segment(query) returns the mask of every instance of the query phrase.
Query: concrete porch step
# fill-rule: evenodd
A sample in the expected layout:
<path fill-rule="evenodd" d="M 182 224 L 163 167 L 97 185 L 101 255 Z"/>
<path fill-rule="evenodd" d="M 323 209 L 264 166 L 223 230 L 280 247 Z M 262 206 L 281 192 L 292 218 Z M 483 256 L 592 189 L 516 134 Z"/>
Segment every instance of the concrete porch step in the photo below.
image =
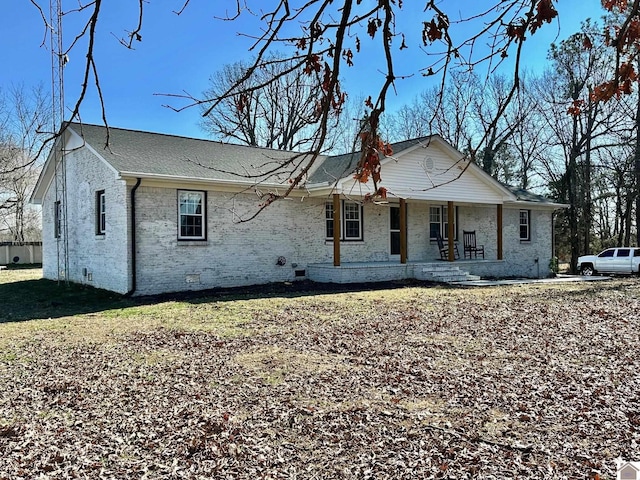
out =
<path fill-rule="evenodd" d="M 481 280 L 482 277 L 478 275 L 468 274 L 467 275 L 467 281 L 472 281 Z"/>
<path fill-rule="evenodd" d="M 462 282 L 481 279 L 476 275 L 472 275 L 456 266 L 449 264 L 430 264 L 422 267 L 421 271 L 415 272 L 417 278 L 421 280 L 432 281 L 442 283 L 451 283 Z"/>
<path fill-rule="evenodd" d="M 421 264 L 422 270 L 425 271 L 445 271 L 460 270 L 459 266 L 448 262 L 439 262 L 437 263 Z"/>
<path fill-rule="evenodd" d="M 423 277 L 423 280 L 427 280 L 442 283 L 464 282 L 469 280 L 466 274 L 462 273 L 460 274 L 453 274 L 431 275 L 428 274 Z"/>

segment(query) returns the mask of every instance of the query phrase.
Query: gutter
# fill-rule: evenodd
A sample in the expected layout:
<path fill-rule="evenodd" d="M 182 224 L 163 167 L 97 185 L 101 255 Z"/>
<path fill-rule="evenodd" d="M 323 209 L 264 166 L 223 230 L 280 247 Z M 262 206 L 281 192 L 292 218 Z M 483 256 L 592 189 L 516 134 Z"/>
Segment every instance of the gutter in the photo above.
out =
<path fill-rule="evenodd" d="M 250 180 L 220 179 L 196 177 L 182 176 L 163 174 L 156 174 L 139 172 L 119 171 L 120 178 L 125 177 L 164 181 L 185 182 L 193 182 L 201 184 L 220 186 L 236 186 L 249 187 L 278 188 L 288 188 L 288 182 L 274 183 L 263 182 L 259 180 L 254 181 Z"/>
<path fill-rule="evenodd" d="M 137 279 L 136 258 L 136 204 L 135 199 L 136 191 L 140 185 L 142 179 L 138 177 L 135 184 L 131 190 L 130 201 L 131 213 L 130 217 L 131 225 L 131 243 L 130 241 L 131 249 L 131 289 L 124 296 L 131 296 L 135 291 L 137 286 L 136 277 Z"/>
<path fill-rule="evenodd" d="M 556 217 L 558 213 L 562 212 L 566 208 L 557 208 L 552 211 L 551 218 L 551 260 L 557 258 L 556 251 L 556 228 L 555 230 Z"/>

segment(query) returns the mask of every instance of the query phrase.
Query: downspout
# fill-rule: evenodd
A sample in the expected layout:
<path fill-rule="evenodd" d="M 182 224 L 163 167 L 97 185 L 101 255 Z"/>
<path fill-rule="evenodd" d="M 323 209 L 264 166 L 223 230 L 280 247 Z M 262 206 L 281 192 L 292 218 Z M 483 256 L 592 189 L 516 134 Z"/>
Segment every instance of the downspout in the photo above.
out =
<path fill-rule="evenodd" d="M 130 207 L 131 237 L 131 244 L 130 242 L 131 250 L 131 289 L 126 294 L 126 296 L 130 296 L 136 291 L 136 280 L 137 276 L 136 263 L 136 204 L 135 199 L 136 191 L 140 185 L 142 179 L 137 177 L 136 182 L 131 191 L 130 200 Z"/>
<path fill-rule="evenodd" d="M 551 214 L 551 259 L 552 263 L 556 256 L 556 235 L 555 226 L 556 218 L 557 214 L 561 212 L 564 209 L 554 209 Z M 559 258 L 556 264 L 559 270 Z M 555 276 L 558 274 L 555 272 L 550 272 Z"/>

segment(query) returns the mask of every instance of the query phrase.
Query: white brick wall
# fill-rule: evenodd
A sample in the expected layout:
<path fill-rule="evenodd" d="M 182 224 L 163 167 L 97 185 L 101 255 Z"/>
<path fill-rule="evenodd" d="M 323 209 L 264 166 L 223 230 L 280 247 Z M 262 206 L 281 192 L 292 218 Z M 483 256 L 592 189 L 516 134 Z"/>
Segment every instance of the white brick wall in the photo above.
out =
<path fill-rule="evenodd" d="M 276 202 L 251 221 L 245 223 L 238 221 L 255 213 L 261 201 L 255 194 L 237 194 L 207 191 L 207 241 L 185 242 L 177 240 L 177 188 L 150 186 L 144 179 L 137 192 L 137 295 L 297 280 L 296 270 L 308 271 L 308 264 L 333 264 L 333 243 L 325 239 L 325 198 L 293 198 Z M 71 281 L 125 293 L 131 288 L 129 201 L 131 186 L 116 178 L 116 174 L 86 148 L 67 155 L 67 183 L 69 190 L 67 205 L 70 263 L 66 274 Z M 518 232 L 519 208 L 504 208 L 503 262 L 496 261 L 496 205 L 474 206 L 460 205 L 457 225 L 462 253 L 462 230 L 476 230 L 478 242 L 485 245 L 487 263 L 475 265 L 471 272 L 487 276 L 546 277 L 551 253 L 551 214 L 549 210 L 531 211 L 532 240 L 520 243 Z M 343 265 L 352 262 L 380 262 L 399 261 L 389 255 L 389 206 L 368 204 L 364 208 L 363 222 L 364 240 L 356 242 L 341 241 L 341 260 Z M 429 203 L 408 201 L 408 262 L 428 262 L 439 258 L 437 245 L 429 240 Z M 53 238 L 53 212 L 56 196 L 53 183 L 45 197 L 43 206 L 44 274 L 46 278 L 58 279 L 57 245 L 60 241 Z M 98 189 L 106 192 L 107 227 L 105 236 L 95 236 L 95 196 Z M 386 272 L 383 280 L 414 276 L 410 266 Z M 339 281 L 367 281 L 344 267 Z M 275 265 L 280 255 L 287 260 L 284 266 Z M 372 271 L 370 280 L 377 280 L 381 275 Z M 84 268 L 91 277 L 83 275 Z"/>
<path fill-rule="evenodd" d="M 144 187 L 144 181 L 137 194 L 138 216 L 137 231 L 138 281 L 136 294 L 148 294 L 166 291 L 191 290 L 297 280 L 295 270 L 308 270 L 308 264 L 333 264 L 333 243 L 325 240 L 325 199 L 293 198 L 277 202 L 248 223 L 238 222 L 254 213 L 261 200 L 253 194 L 233 194 L 207 191 L 207 240 L 192 242 L 177 241 L 177 188 Z M 540 276 L 547 276 L 550 251 L 550 212 L 532 212 L 533 240 L 522 244 L 518 238 L 519 209 L 504 208 L 504 262 L 486 262 L 484 275 L 501 276 L 538 276 L 537 266 L 532 259 L 539 257 Z M 352 262 L 386 262 L 394 260 L 389 254 L 389 211 L 388 206 L 364 205 L 364 240 L 359 242 L 341 242 L 341 261 L 343 265 Z M 438 249 L 428 238 L 428 203 L 411 203 L 408 207 L 408 257 L 411 262 L 430 261 L 439 258 Z M 496 206 L 470 207 L 460 206 L 458 229 L 475 229 L 480 243 L 485 242 L 487 260 L 496 260 Z M 348 282 L 353 276 L 348 268 L 342 268 L 339 282 Z M 388 273 L 389 280 L 413 275 L 409 269 L 402 274 Z M 284 266 L 275 265 L 279 256 L 287 258 Z M 371 280 L 379 280 L 379 275 L 372 272 Z M 369 280 L 358 276 L 358 281 Z"/>
<path fill-rule="evenodd" d="M 338 267 L 334 267 L 329 264 L 316 264 L 308 267 L 314 281 L 325 283 L 337 283 L 342 284 L 368 282 L 377 282 L 401 280 L 415 277 L 414 270 L 414 265 L 409 263 L 405 264 L 373 263 L 361 264 L 363 263 L 346 263 Z"/>
<path fill-rule="evenodd" d="M 65 207 L 62 189 L 63 174 L 58 174 L 58 195 L 53 181 L 45 196 L 43 204 L 43 276 L 50 279 L 66 278 L 73 282 L 87 284 L 125 294 L 129 288 L 127 234 L 128 212 L 127 189 L 123 180 L 117 180 L 115 172 L 85 148 L 66 154 L 66 182 L 68 193 Z M 62 201 L 62 213 L 67 215 L 66 223 L 67 227 L 69 259 L 67 272 L 64 263 L 64 228 L 59 239 L 54 239 L 54 204 L 56 200 Z M 100 190 L 105 190 L 106 206 L 106 234 L 96 236 L 96 193 Z M 83 275 L 86 268 L 87 276 Z"/>
<path fill-rule="evenodd" d="M 177 241 L 177 188 L 145 187 L 143 182 L 137 193 L 137 243 L 138 271 L 137 294 L 150 294 L 156 292 L 190 290 L 296 280 L 295 270 L 307 270 L 308 264 L 333 263 L 333 242 L 325 240 L 325 198 L 293 198 L 277 202 L 249 222 L 243 223 L 238 220 L 254 214 L 261 201 L 255 194 L 234 194 L 207 191 L 207 240 L 191 242 Z M 363 209 L 364 241 L 341 241 L 341 257 L 343 262 L 374 262 L 389 261 L 389 207 L 366 204 Z M 423 257 L 429 257 L 423 251 L 424 237 L 414 233 L 415 244 L 411 247 Z M 283 267 L 275 264 L 280 255 L 288 261 Z"/>
<path fill-rule="evenodd" d="M 520 208 L 506 207 L 503 210 L 503 256 L 504 262 L 499 262 L 475 265 L 470 269 L 471 273 L 484 276 L 503 277 L 519 277 L 540 278 L 548 276 L 552 250 L 552 223 L 550 210 L 531 210 L 531 241 L 526 242 L 519 239 L 519 220 Z M 462 256 L 462 230 L 476 230 L 477 244 L 485 244 L 485 259 L 492 260 L 497 259 L 497 215 L 496 206 L 492 205 L 485 206 L 460 207 L 459 213 L 460 252 Z"/>
<path fill-rule="evenodd" d="M 137 246 L 138 268 L 137 294 L 147 294 L 162 291 L 175 291 L 256 284 L 278 281 L 291 281 L 295 279 L 295 270 L 304 270 L 311 257 L 316 262 L 330 261 L 330 250 L 324 244 L 324 201 L 292 199 L 277 202 L 250 222 L 242 223 L 237 220 L 255 212 L 261 200 L 255 195 L 222 193 L 211 191 L 207 192 L 207 241 L 177 241 L 177 188 L 145 187 L 144 180 L 137 192 Z M 283 267 L 276 264 L 280 255 L 287 260 Z"/>

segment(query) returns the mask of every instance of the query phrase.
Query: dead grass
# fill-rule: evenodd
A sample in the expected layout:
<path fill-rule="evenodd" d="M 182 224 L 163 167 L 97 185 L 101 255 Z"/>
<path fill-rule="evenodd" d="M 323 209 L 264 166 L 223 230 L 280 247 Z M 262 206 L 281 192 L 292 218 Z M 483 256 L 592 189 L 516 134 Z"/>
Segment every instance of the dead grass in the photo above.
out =
<path fill-rule="evenodd" d="M 195 298 L 142 305 L 129 300 L 101 298 L 102 292 L 81 292 L 75 305 L 70 294 L 62 312 L 50 318 L 0 323 L 0 432 L 0 478 L 572 478 L 615 478 L 615 458 L 640 459 L 639 366 L 640 282 L 635 278 L 584 284 L 535 285 L 474 289 L 416 287 L 315 295 Z M 99 301 L 96 308 L 86 309 L 90 293 Z M 34 281 L 23 271 L 16 283 Z M 2 271 L 0 290 L 10 284 Z"/>

